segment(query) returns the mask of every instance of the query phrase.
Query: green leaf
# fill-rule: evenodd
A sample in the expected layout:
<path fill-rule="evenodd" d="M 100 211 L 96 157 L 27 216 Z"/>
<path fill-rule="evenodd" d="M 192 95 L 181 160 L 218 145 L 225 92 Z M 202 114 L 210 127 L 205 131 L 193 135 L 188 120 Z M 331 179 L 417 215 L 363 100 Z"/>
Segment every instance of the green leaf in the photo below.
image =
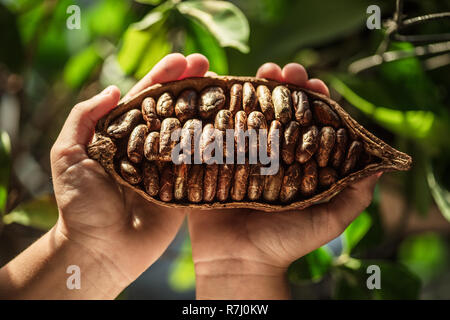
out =
<path fill-rule="evenodd" d="M 134 29 L 143 31 L 148 29 L 159 22 L 162 21 L 167 18 L 168 15 L 170 10 L 172 9 L 174 5 L 172 1 L 168 1 L 153 9 L 138 22 L 134 23 L 130 25 L 130 28 L 134 28 Z"/>
<path fill-rule="evenodd" d="M 176 6 L 180 13 L 197 21 L 200 23 L 217 39 L 221 46 L 226 47 L 233 47 L 244 53 L 248 53 L 249 51 L 248 43 L 249 33 L 249 24 L 244 14 L 232 3 L 224 1 L 214 1 L 208 0 L 204 1 L 196 0 L 181 2 Z"/>
<path fill-rule="evenodd" d="M 58 216 L 58 210 L 55 199 L 53 195 L 45 195 L 20 205 L 14 210 L 3 217 L 4 224 L 16 223 L 44 230 L 48 230 L 56 223 Z"/>
<path fill-rule="evenodd" d="M 158 31 L 153 32 L 147 47 L 146 46 L 145 52 L 141 59 L 140 63 L 135 73 L 135 77 L 139 79 L 143 77 L 152 69 L 155 64 L 159 61 L 166 55 L 171 52 L 172 47 L 168 40 L 168 36 L 166 31 L 161 29 L 156 30 Z"/>
<path fill-rule="evenodd" d="M 320 247 L 301 258 L 292 263 L 289 267 L 288 272 L 288 277 L 291 282 L 296 283 L 300 283 L 304 281 L 311 281 L 316 282 L 320 281 L 323 277 L 329 270 L 331 266 L 332 262 L 332 257 L 330 251 L 325 247 Z"/>
<path fill-rule="evenodd" d="M 189 239 L 186 239 L 182 246 L 181 251 L 179 255 L 176 259 L 171 266 L 171 269 L 169 273 L 169 285 L 174 291 L 181 292 L 194 289 L 195 287 L 195 277 L 194 264 L 192 258 L 192 254 L 191 245 Z"/>
<path fill-rule="evenodd" d="M 372 224 L 372 219 L 370 215 L 367 211 L 364 211 L 352 222 L 344 232 L 342 236 L 343 242 L 343 253 L 350 254 L 352 250 L 366 234 L 369 230 Z"/>
<path fill-rule="evenodd" d="M 139 3 L 153 5 L 157 5 L 161 3 L 163 1 L 161 0 L 134 0 Z"/>
<path fill-rule="evenodd" d="M 0 133 L 0 218 L 3 214 L 6 206 L 8 193 L 9 182 L 10 178 L 11 164 L 11 145 L 10 141 L 9 136 L 6 132 L 2 131 Z"/>
<path fill-rule="evenodd" d="M 387 129 L 397 134 L 410 138 L 419 139 L 423 139 L 431 136 L 436 122 L 435 114 L 431 111 L 417 110 L 402 111 L 390 108 L 375 105 L 360 96 L 355 92 L 343 81 L 337 77 L 331 77 L 331 86 L 337 91 L 349 102 L 365 114 Z"/>
<path fill-rule="evenodd" d="M 152 35 L 148 32 L 139 30 L 132 28 L 128 28 L 125 33 L 123 39 L 123 43 L 117 58 L 120 65 L 122 69 L 126 74 L 130 74 L 134 72 L 138 66 L 141 59 L 150 41 Z"/>
<path fill-rule="evenodd" d="M 445 240 L 441 235 L 431 232 L 412 236 L 405 239 L 401 244 L 398 251 L 398 257 L 400 261 L 416 274 L 425 282 L 429 281 L 436 277 L 445 270 L 449 260 L 449 249 Z"/>
<path fill-rule="evenodd" d="M 419 297 L 421 285 L 420 279 L 406 267 L 401 264 L 378 260 L 360 260 L 360 264 L 352 263 L 352 265 L 357 265 L 357 267 L 350 267 L 343 265 L 335 269 L 334 275 L 336 279 L 336 284 L 334 296 L 337 299 L 386 299 L 390 300 L 395 299 L 416 299 Z M 380 279 L 381 289 L 369 289 L 367 285 L 367 280 L 375 273 L 366 271 L 370 265 L 377 265 L 380 269 Z"/>
<path fill-rule="evenodd" d="M 428 185 L 431 191 L 431 193 L 440 211 L 445 218 L 450 222 L 450 192 L 444 188 L 440 186 L 436 179 L 432 168 L 429 162 L 426 169 L 427 171 L 427 179 Z"/>
<path fill-rule="evenodd" d="M 102 1 L 96 1 L 92 7 L 86 12 L 86 19 L 89 26 L 89 30 L 95 35 L 102 36 L 119 36 L 127 24 L 127 15 L 130 10 L 130 6 L 128 1 L 106 0 Z"/>
<path fill-rule="evenodd" d="M 101 58 L 96 49 L 94 44 L 93 44 L 83 50 L 70 58 L 65 66 L 63 73 L 63 77 L 66 84 L 73 88 L 77 88 L 81 86 L 90 76 L 95 68 L 100 64 Z"/>
<path fill-rule="evenodd" d="M 184 52 L 187 55 L 194 53 L 201 53 L 207 57 L 210 63 L 210 70 L 223 75 L 228 74 L 228 64 L 225 50 L 221 47 L 216 39 L 201 25 L 194 20 L 187 19 L 187 25 L 186 40 Z"/>

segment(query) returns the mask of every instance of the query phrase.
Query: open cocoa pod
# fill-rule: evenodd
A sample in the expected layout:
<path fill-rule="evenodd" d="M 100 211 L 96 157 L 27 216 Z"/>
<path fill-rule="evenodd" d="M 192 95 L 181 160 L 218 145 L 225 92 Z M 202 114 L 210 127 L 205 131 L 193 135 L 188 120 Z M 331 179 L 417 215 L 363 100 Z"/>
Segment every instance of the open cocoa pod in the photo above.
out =
<path fill-rule="evenodd" d="M 121 103 L 98 122 L 93 140 L 88 147 L 88 155 L 99 162 L 118 184 L 131 188 L 147 200 L 168 207 L 189 207 L 202 209 L 223 208 L 249 208 L 267 211 L 279 211 L 305 208 L 312 205 L 328 201 L 351 183 L 380 171 L 409 170 L 412 163 L 411 157 L 393 148 L 373 135 L 359 124 L 337 103 L 324 95 L 291 85 L 252 77 L 223 77 L 190 78 L 168 83 L 154 85 Z"/>

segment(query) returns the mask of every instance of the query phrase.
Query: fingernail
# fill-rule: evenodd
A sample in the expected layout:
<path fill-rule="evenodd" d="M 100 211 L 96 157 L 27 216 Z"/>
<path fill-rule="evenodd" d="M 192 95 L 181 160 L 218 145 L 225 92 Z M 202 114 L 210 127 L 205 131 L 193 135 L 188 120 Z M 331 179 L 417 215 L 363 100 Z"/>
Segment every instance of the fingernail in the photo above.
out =
<path fill-rule="evenodd" d="M 108 95 L 112 92 L 113 86 L 109 86 L 103 90 L 100 94 L 103 95 Z"/>

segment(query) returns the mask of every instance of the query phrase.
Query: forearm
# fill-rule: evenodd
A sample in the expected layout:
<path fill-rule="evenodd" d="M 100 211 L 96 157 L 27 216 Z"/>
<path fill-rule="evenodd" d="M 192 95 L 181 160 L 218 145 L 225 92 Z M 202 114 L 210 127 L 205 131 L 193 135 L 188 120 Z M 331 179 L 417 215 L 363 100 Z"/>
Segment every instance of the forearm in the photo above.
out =
<path fill-rule="evenodd" d="M 254 300 L 259 299 L 263 300 L 290 299 L 290 294 L 286 276 L 286 269 L 280 268 L 239 260 L 233 261 L 219 261 L 204 263 L 197 263 L 195 267 L 196 269 L 196 293 L 197 299 L 217 299 L 222 300 L 245 299 Z"/>
<path fill-rule="evenodd" d="M 126 281 L 118 276 L 112 267 L 94 250 L 82 246 L 67 239 L 54 227 L 42 237 L 6 265 L 0 271 L 0 298 L 13 299 L 113 299 L 126 287 Z M 78 266 L 80 271 L 80 289 L 72 288 L 68 283 L 68 278 L 73 275 L 67 272 L 67 268 L 72 265 Z"/>

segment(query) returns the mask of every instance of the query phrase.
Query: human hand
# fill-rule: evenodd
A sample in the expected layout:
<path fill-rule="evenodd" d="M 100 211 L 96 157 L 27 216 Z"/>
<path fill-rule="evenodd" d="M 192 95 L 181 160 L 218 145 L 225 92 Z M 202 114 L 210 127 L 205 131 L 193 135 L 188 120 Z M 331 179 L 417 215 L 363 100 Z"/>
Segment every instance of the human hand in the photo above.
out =
<path fill-rule="evenodd" d="M 290 263 L 332 240 L 343 232 L 348 225 L 370 204 L 374 187 L 381 173 L 366 178 L 349 186 L 329 202 L 311 207 L 301 211 L 293 211 L 268 213 L 242 209 L 206 211 L 190 211 L 188 218 L 196 276 L 198 298 L 229 299 L 280 299 L 290 298 L 285 278 L 285 274 Z M 260 67 L 256 76 L 294 84 L 329 96 L 329 90 L 320 79 L 308 79 L 307 73 L 301 65 L 292 63 L 287 65 L 282 69 L 277 64 L 267 63 Z"/>
<path fill-rule="evenodd" d="M 68 117 L 51 151 L 51 164 L 54 189 L 60 216 L 54 230 L 66 239 L 83 247 L 104 266 L 105 270 L 122 289 L 135 279 L 161 256 L 176 234 L 185 215 L 183 210 L 167 209 L 148 202 L 130 189 L 120 188 L 98 163 L 87 156 L 86 147 L 91 140 L 97 121 L 117 105 L 121 94 L 116 86 L 110 86 L 98 95 L 75 106 Z M 203 76 L 209 67 L 208 59 L 196 53 L 185 58 L 182 54 L 170 54 L 161 60 L 149 73 L 130 90 L 126 97 L 132 96 L 152 84 L 166 82 L 193 76 Z"/>

